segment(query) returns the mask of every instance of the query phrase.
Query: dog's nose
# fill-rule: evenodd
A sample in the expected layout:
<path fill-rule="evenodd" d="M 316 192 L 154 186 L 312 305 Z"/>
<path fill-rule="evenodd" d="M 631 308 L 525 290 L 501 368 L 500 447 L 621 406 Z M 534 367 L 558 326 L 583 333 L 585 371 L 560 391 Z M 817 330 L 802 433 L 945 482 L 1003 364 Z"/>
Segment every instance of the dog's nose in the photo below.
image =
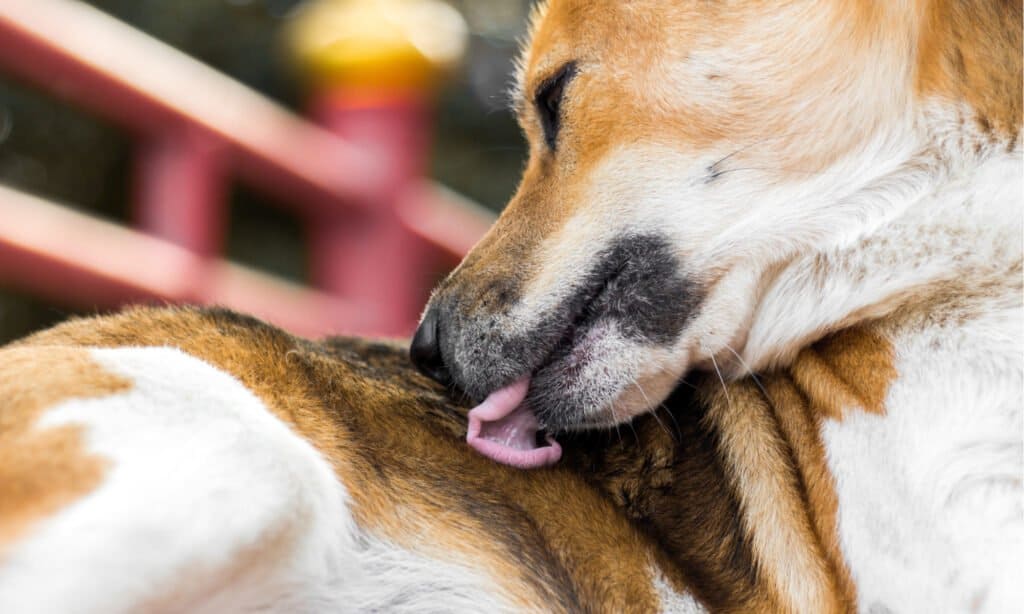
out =
<path fill-rule="evenodd" d="M 438 310 L 430 307 L 418 328 L 412 340 L 410 348 L 410 356 L 412 361 L 421 372 L 439 382 L 446 385 L 450 382 L 450 375 L 444 363 L 440 347 Z"/>

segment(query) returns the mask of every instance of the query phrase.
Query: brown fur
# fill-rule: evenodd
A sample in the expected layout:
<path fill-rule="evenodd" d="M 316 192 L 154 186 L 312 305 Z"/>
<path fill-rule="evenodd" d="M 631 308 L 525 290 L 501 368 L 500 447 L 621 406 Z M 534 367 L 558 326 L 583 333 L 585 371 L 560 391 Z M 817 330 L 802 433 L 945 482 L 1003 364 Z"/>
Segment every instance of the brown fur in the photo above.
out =
<path fill-rule="evenodd" d="M 806 397 L 790 378 L 782 376 L 768 377 L 764 382 L 766 397 L 772 400 L 781 436 L 788 443 L 798 479 L 798 487 L 803 496 L 808 519 L 832 577 L 833 586 L 837 593 L 836 597 L 846 611 L 855 611 L 857 591 L 840 549 L 837 519 L 838 504 L 833 477 L 828 468 L 825 451 L 820 438 L 820 430 L 823 421 L 827 416 L 809 404 Z"/>
<path fill-rule="evenodd" d="M 690 590 L 716 612 L 851 611 L 857 598 L 836 542 L 836 501 L 819 436 L 821 422 L 836 415 L 833 397 L 808 392 L 795 375 L 803 366 L 724 387 L 710 377 L 677 389 L 662 416 L 644 416 L 616 437 L 613 433 L 582 434 L 565 439 L 565 460 L 555 469 L 525 472 L 498 465 L 479 456 L 464 444 L 465 408 L 413 370 L 398 346 L 343 339 L 314 343 L 295 338 L 262 323 L 227 312 L 184 309 L 140 309 L 105 318 L 76 320 L 29 338 L 4 352 L 31 356 L 34 363 L 88 346 L 173 345 L 235 375 L 298 433 L 313 443 L 331 462 L 352 496 L 357 521 L 366 529 L 432 556 L 453 557 L 488 570 L 523 607 L 559 611 L 651 611 L 656 605 L 649 568 L 657 563 L 673 586 Z M 876 333 L 862 329 L 838 334 L 809 350 L 831 370 L 817 372 L 818 387 L 845 389 L 876 412 L 891 376 L 891 349 Z M 812 590 L 787 592 L 785 578 L 795 570 Z M 31 375 L 17 381 L 37 381 L 43 376 Z"/>
<path fill-rule="evenodd" d="M 85 451 L 79 427 L 71 426 L 40 428 L 36 424 L 48 409 L 66 400 L 98 398 L 130 389 L 130 383 L 107 372 L 91 360 L 87 352 L 81 348 L 66 347 L 49 350 L 44 357 L 32 349 L 0 349 L 0 523 L 0 555 L 15 541 L 28 535 L 33 525 L 95 489 L 102 481 L 107 461 Z"/>
<path fill-rule="evenodd" d="M 802 351 L 790 370 L 797 384 L 810 401 L 817 415 L 841 420 L 846 409 L 860 409 L 877 414 L 884 414 L 884 400 L 890 382 L 896 378 L 897 374 L 893 365 L 895 358 L 892 347 L 884 338 L 869 327 L 862 326 L 841 331 Z"/>
<path fill-rule="evenodd" d="M 948 100 L 966 102 L 975 114 L 974 119 L 982 131 L 1004 141 L 1011 146 L 1017 141 L 1024 116 L 1022 109 L 1023 83 L 1022 3 L 1018 0 L 989 0 L 984 2 L 960 0 L 933 0 L 921 2 L 919 8 L 921 33 L 918 40 L 918 67 L 915 88 L 920 97 L 938 96 Z"/>
<path fill-rule="evenodd" d="M 776 610 L 792 612 L 812 611 L 825 612 L 841 612 L 835 577 L 825 559 L 801 494 L 796 467 L 787 441 L 778 426 L 773 399 L 765 396 L 755 382 L 746 381 L 726 387 L 705 386 L 706 402 L 710 409 L 707 418 L 722 432 L 719 449 L 733 488 L 739 494 L 741 525 L 751 545 L 755 563 L 761 570 Z"/>

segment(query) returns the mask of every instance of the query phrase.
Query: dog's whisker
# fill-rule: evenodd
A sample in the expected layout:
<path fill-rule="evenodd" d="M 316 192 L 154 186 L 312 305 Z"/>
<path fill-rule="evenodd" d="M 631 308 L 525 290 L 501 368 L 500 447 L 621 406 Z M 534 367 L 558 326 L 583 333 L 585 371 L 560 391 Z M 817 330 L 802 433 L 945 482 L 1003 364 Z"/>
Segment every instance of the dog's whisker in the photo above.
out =
<path fill-rule="evenodd" d="M 663 402 L 659 407 L 659 409 L 664 409 L 666 413 L 673 422 L 677 435 L 681 436 L 681 429 L 678 422 L 675 417 L 673 412 Z M 678 444 L 678 438 L 677 441 Z"/>
<path fill-rule="evenodd" d="M 742 171 L 779 171 L 811 175 L 815 175 L 819 172 L 798 169 L 763 167 L 737 167 L 721 170 L 716 170 L 714 173 L 715 177 L 719 177 L 726 174 Z"/>
<path fill-rule="evenodd" d="M 699 389 L 693 384 L 689 382 L 685 379 L 679 379 L 676 384 L 681 384 L 686 386 L 690 388 L 691 389 L 695 390 Z"/>
<path fill-rule="evenodd" d="M 654 419 L 659 425 L 662 430 L 668 435 L 673 442 L 678 443 L 675 435 L 664 423 L 658 416 L 656 410 L 651 412 L 651 414 Z"/>
<path fill-rule="evenodd" d="M 721 384 L 727 403 L 730 408 L 732 407 L 731 397 L 730 396 L 725 382 L 716 360 L 713 353 L 709 352 L 710 357 L 716 373 Z"/>
<path fill-rule="evenodd" d="M 714 171 L 718 175 L 717 167 L 724 162 L 743 152 L 772 140 L 778 140 L 790 137 L 786 135 L 773 135 L 762 137 L 744 145 L 738 147 L 709 165 L 708 168 Z"/>
<path fill-rule="evenodd" d="M 616 413 L 614 405 L 612 405 L 610 409 L 612 416 L 615 431 L 621 444 L 623 441 L 622 436 L 620 428 L 620 420 Z"/>
<path fill-rule="evenodd" d="M 727 344 L 725 344 L 725 348 L 729 350 L 737 359 L 752 379 L 755 384 L 760 390 L 767 400 L 772 403 L 771 397 L 765 388 L 757 375 L 737 352 Z"/>
<path fill-rule="evenodd" d="M 651 413 L 651 414 L 655 420 L 666 433 L 674 442 L 679 443 L 675 436 L 660 419 L 657 414 L 657 407 Z M 631 381 L 643 397 L 647 406 L 650 407 L 651 403 L 650 399 L 644 390 L 637 379 L 634 376 Z"/>
<path fill-rule="evenodd" d="M 636 430 L 632 420 L 630 420 L 625 423 L 630 429 L 632 431 L 634 438 L 638 443 L 639 441 L 639 436 Z"/>
<path fill-rule="evenodd" d="M 779 137 L 766 136 L 745 145 L 739 147 L 709 165 L 709 169 L 714 169 L 723 162 L 742 152 L 747 150 L 755 146 L 763 143 L 773 138 L 777 138 Z"/>

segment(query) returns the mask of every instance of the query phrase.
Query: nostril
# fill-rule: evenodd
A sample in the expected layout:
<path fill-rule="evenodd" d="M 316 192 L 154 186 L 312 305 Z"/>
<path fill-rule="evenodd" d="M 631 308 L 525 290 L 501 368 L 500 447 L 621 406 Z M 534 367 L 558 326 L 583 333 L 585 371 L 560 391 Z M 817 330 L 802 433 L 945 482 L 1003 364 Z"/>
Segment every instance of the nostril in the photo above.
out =
<path fill-rule="evenodd" d="M 440 347 L 439 330 L 439 323 L 436 309 L 429 309 L 413 337 L 410 348 L 410 357 L 415 366 L 424 374 L 441 383 L 447 385 L 450 381 L 450 375 L 444 362 Z"/>

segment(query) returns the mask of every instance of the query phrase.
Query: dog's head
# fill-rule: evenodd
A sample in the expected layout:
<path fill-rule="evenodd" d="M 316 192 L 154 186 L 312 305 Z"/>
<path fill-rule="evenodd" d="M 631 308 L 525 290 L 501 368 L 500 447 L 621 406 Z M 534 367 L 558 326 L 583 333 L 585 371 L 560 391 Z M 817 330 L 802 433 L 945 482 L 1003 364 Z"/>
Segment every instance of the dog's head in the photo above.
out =
<path fill-rule="evenodd" d="M 741 351 L 765 282 L 779 266 L 824 240 L 833 240 L 869 215 L 863 203 L 843 200 L 900 155 L 885 138 L 901 120 L 912 94 L 909 60 L 911 35 L 900 10 L 886 3 L 832 2 L 731 2 L 631 0 L 554 0 L 538 9 L 515 85 L 514 108 L 531 148 L 521 184 L 495 226 L 433 296 L 413 345 L 413 356 L 423 369 L 450 381 L 477 399 L 529 375 L 528 401 L 543 427 L 556 430 L 615 424 L 657 406 L 689 368 L 720 363 Z"/>

